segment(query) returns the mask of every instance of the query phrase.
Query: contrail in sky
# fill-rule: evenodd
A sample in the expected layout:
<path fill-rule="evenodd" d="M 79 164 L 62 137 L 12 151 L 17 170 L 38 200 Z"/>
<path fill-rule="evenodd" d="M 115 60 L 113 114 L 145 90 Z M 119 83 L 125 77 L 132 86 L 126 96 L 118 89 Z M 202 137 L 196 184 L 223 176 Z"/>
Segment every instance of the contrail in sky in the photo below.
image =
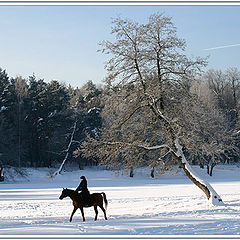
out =
<path fill-rule="evenodd" d="M 234 44 L 232 45 L 228 45 L 216 47 L 212 48 L 204 49 L 204 51 L 213 50 L 217 49 L 226 48 L 240 46 L 240 44 Z"/>

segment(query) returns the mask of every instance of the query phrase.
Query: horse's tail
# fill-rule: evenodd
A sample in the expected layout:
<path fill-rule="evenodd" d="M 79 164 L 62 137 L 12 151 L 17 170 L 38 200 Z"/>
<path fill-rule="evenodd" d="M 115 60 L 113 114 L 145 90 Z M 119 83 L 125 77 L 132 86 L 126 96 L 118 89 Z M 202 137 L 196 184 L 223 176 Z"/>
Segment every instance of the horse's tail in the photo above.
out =
<path fill-rule="evenodd" d="M 103 197 L 105 205 L 105 209 L 107 209 L 108 203 L 106 196 L 106 194 L 104 192 L 100 193 L 104 196 Z"/>

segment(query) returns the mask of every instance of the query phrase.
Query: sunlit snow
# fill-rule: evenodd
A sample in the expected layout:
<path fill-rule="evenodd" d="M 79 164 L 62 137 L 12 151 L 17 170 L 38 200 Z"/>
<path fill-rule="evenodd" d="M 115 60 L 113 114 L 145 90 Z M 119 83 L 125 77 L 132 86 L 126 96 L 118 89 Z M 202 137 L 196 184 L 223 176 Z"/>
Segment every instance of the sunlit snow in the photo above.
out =
<path fill-rule="evenodd" d="M 66 172 L 53 178 L 48 177 L 50 169 L 28 169 L 29 175 L 28 179 L 19 179 L 13 183 L 0 183 L 0 235 L 18 234 L 71 234 L 104 235 L 198 235 L 236 235 L 240 234 L 240 168 L 236 166 L 223 165 L 215 167 L 213 177 L 208 176 L 205 169 L 194 167 L 195 171 L 209 182 L 220 195 L 226 206 L 214 206 L 209 203 L 202 191 L 189 181 L 183 173 L 179 172 L 174 174 L 166 173 L 153 179 L 149 175 L 148 169 L 139 169 L 133 178 L 105 170 L 95 168 L 70 172 Z M 70 198 L 59 200 L 62 188 L 70 188 L 75 189 L 79 183 L 81 175 L 86 175 L 90 192 L 105 192 L 109 203 L 107 211 L 108 220 L 104 220 L 102 212 L 99 208 L 98 221 L 94 221 L 95 214 L 93 208 L 84 208 L 86 222 L 82 222 L 80 210 L 76 212 L 70 224 L 69 220 L 73 207 Z"/>

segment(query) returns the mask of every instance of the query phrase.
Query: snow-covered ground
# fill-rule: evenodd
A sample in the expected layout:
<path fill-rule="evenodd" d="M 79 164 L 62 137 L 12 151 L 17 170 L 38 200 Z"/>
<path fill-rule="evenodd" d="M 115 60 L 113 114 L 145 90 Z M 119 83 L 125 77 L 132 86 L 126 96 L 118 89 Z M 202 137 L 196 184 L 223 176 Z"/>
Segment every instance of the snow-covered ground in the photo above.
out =
<path fill-rule="evenodd" d="M 33 235 L 38 234 L 71 235 L 147 235 L 240 235 L 240 167 L 224 165 L 215 167 L 213 177 L 208 176 L 205 169 L 203 170 L 198 167 L 193 168 L 211 184 L 224 201 L 225 206 L 213 206 L 209 204 L 203 192 L 190 182 L 183 173 L 172 174 L 166 173 L 152 180 L 145 169 L 139 169 L 133 179 L 121 174 L 117 175 L 111 171 L 95 169 L 89 169 L 70 172 L 66 172 L 52 179 L 48 177 L 48 169 L 35 170 L 29 169 L 28 181 L 23 179 L 12 183 L 0 183 L 0 235 Z M 104 220 L 102 211 L 99 209 L 98 221 L 94 221 L 94 208 L 85 208 L 86 222 L 82 222 L 80 210 L 76 212 L 70 224 L 69 219 L 73 208 L 71 200 L 67 198 L 58 200 L 63 187 L 75 189 L 79 183 L 80 175 L 85 175 L 88 181 L 89 190 L 93 193 L 105 191 L 109 203 L 107 211 L 108 220 Z"/>

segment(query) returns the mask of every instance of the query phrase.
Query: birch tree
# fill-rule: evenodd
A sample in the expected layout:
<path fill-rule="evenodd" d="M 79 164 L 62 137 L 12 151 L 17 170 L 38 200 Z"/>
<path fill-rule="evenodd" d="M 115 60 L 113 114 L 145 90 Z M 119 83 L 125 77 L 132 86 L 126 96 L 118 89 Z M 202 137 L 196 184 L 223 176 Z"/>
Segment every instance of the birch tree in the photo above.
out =
<path fill-rule="evenodd" d="M 147 24 L 142 24 L 126 19 L 117 18 L 113 20 L 112 34 L 116 37 L 114 42 L 105 41 L 101 43 L 103 53 L 110 54 L 111 58 L 106 65 L 108 73 L 106 82 L 112 90 L 105 106 L 106 119 L 103 123 L 105 127 L 102 131 L 101 138 L 89 138 L 76 153 L 82 152 L 87 156 L 98 156 L 104 164 L 114 161 L 114 168 L 125 166 L 134 167 L 153 160 L 151 158 L 153 152 L 158 154 L 158 158 L 153 162 L 157 164 L 166 161 L 175 161 L 180 165 L 188 178 L 205 193 L 206 197 L 215 205 L 222 204 L 222 200 L 209 183 L 200 178 L 193 170 L 185 157 L 187 130 L 182 128 L 181 124 L 187 116 L 183 114 L 186 104 L 190 111 L 196 101 L 189 91 L 191 81 L 206 63 L 202 58 L 190 59 L 184 54 L 185 46 L 185 41 L 177 37 L 176 29 L 170 18 L 162 14 L 157 13 L 150 16 Z"/>
<path fill-rule="evenodd" d="M 74 139 L 74 135 L 76 131 L 77 123 L 77 118 L 76 118 L 73 125 L 72 130 L 70 137 L 70 139 L 67 147 L 64 152 L 65 152 L 65 156 L 61 164 L 57 170 L 52 174 L 52 177 L 56 177 L 54 176 L 61 174 L 62 171 L 67 160 L 69 156 L 70 149 L 73 143 Z"/>

